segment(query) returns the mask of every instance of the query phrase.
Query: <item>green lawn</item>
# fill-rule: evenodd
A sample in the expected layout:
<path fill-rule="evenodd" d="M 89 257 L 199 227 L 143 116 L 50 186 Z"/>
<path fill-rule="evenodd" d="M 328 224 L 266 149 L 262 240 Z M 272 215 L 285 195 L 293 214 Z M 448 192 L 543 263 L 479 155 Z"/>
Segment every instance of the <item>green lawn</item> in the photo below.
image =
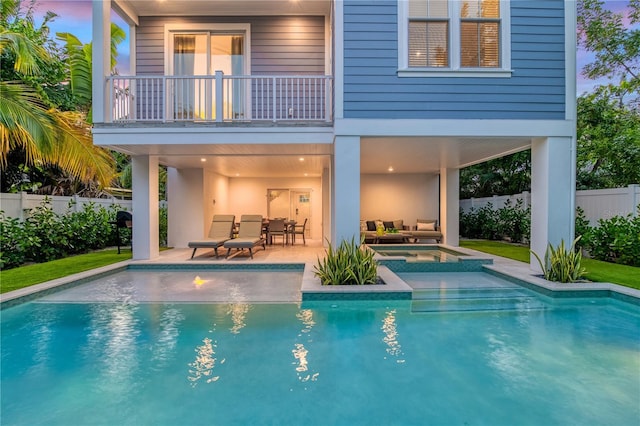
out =
<path fill-rule="evenodd" d="M 121 254 L 117 254 L 117 249 L 108 249 L 80 255 L 73 256 L 48 262 L 24 266 L 7 270 L 0 271 L 0 293 L 4 293 L 62 277 L 126 260 L 131 259 L 131 251 L 126 249 L 121 250 Z"/>
<path fill-rule="evenodd" d="M 587 271 L 586 278 L 592 281 L 605 282 L 610 282 L 637 289 L 640 289 L 640 268 L 584 258 L 583 265 Z M 496 241 L 461 241 L 460 244 L 463 247 L 508 258 L 524 262 L 529 264 L 529 248 L 524 246 L 515 245 Z"/>

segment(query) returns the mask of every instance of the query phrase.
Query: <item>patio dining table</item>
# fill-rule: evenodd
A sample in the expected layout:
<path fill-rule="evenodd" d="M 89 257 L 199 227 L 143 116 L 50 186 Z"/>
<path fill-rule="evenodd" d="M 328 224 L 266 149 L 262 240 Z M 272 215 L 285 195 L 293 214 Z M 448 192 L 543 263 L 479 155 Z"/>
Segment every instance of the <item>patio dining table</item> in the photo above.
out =
<path fill-rule="evenodd" d="M 290 220 L 284 222 L 285 228 L 285 232 L 286 244 L 289 244 L 289 237 L 295 230 L 295 226 L 297 222 L 294 220 Z M 269 225 L 270 219 L 263 219 L 263 233 L 266 237 L 267 241 L 267 244 L 271 245 L 272 241 L 268 238 L 269 234 Z M 293 245 L 293 237 L 291 240 Z"/>

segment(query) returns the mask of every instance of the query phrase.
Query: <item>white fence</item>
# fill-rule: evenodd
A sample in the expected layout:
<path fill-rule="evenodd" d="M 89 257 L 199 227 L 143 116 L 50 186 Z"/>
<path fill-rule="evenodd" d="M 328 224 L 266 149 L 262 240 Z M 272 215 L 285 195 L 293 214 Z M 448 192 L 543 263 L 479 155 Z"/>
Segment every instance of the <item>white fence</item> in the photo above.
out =
<path fill-rule="evenodd" d="M 626 216 L 630 214 L 635 217 L 639 214 L 640 200 L 640 185 L 634 184 L 624 188 L 619 188 L 595 190 L 588 190 L 576 191 L 576 206 L 584 210 L 586 218 L 590 221 L 591 225 L 596 225 L 599 219 L 606 219 L 616 216 Z M 518 200 L 522 200 L 524 209 L 529 206 L 531 202 L 531 195 L 528 191 L 520 194 L 505 196 L 498 196 L 460 200 L 460 208 L 466 212 L 472 208 L 477 209 L 481 208 L 491 203 L 494 209 L 498 209 L 504 206 L 507 200 L 511 200 L 511 205 L 514 206 Z"/>
<path fill-rule="evenodd" d="M 18 218 L 22 220 L 27 216 L 29 210 L 40 205 L 46 198 L 50 200 L 50 205 L 55 213 L 62 214 L 68 211 L 81 211 L 84 205 L 92 202 L 97 206 L 101 206 L 107 208 L 112 205 L 119 205 L 118 209 L 132 211 L 132 200 L 122 200 L 114 198 L 84 198 L 76 196 L 48 196 L 32 194 L 22 193 L 4 193 L 0 194 L 0 210 L 4 211 L 6 217 Z M 74 201 L 73 202 L 70 208 L 70 201 Z"/>

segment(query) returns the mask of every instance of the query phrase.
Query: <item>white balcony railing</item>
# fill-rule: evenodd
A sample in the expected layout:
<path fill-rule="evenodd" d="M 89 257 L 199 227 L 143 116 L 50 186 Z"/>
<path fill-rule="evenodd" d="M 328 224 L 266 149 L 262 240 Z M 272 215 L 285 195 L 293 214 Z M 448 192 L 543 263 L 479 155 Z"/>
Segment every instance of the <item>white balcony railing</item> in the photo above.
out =
<path fill-rule="evenodd" d="M 276 122 L 287 121 L 332 121 L 332 76 L 225 76 L 220 70 L 213 76 L 107 76 L 106 94 L 111 105 L 110 114 L 106 121 L 118 123 L 147 122 L 235 122 L 268 121 Z"/>

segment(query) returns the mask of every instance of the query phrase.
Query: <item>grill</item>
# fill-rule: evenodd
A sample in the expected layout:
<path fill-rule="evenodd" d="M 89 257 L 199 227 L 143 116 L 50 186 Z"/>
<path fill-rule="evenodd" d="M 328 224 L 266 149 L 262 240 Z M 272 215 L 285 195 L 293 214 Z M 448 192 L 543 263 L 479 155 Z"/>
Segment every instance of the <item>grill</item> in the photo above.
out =
<path fill-rule="evenodd" d="M 127 211 L 118 211 L 116 214 L 116 220 L 110 223 L 116 226 L 116 239 L 118 250 L 118 254 L 122 253 L 121 252 L 121 247 L 122 243 L 121 239 L 120 230 L 122 228 L 132 229 L 132 214 Z"/>

